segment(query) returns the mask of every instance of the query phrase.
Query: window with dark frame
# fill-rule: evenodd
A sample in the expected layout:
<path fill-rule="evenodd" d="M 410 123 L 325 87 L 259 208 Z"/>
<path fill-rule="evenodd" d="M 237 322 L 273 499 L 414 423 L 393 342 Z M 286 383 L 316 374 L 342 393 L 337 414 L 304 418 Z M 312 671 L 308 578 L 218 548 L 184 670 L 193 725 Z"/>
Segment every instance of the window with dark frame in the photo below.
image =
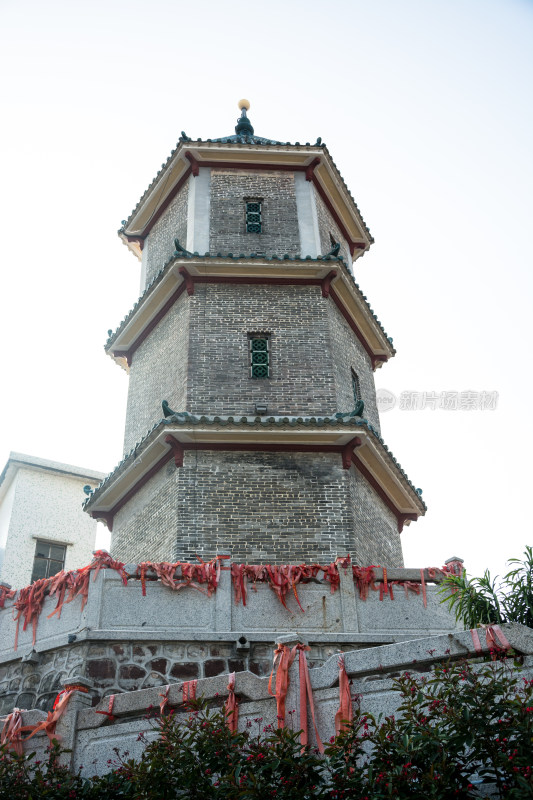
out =
<path fill-rule="evenodd" d="M 249 341 L 250 367 L 250 378 L 270 378 L 270 337 L 265 334 L 249 334 Z"/>
<path fill-rule="evenodd" d="M 65 561 L 66 547 L 67 546 L 47 541 L 37 540 L 31 580 L 32 583 L 38 579 L 47 578 L 56 574 L 64 568 Z"/>
<path fill-rule="evenodd" d="M 245 201 L 246 223 L 246 233 L 262 233 L 262 202 L 258 199 L 250 199 Z"/>
<path fill-rule="evenodd" d="M 351 372 L 352 389 L 355 405 L 362 400 L 360 385 L 359 379 L 356 373 L 352 367 Z"/>

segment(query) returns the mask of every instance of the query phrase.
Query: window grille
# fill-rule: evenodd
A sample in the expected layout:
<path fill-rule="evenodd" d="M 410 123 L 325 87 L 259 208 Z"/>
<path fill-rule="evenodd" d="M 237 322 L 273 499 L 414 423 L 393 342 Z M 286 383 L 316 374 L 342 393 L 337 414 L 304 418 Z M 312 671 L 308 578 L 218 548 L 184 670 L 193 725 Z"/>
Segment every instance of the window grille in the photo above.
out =
<path fill-rule="evenodd" d="M 246 233 L 262 233 L 262 224 L 261 201 L 246 201 Z"/>
<path fill-rule="evenodd" d="M 250 360 L 250 378 L 270 378 L 270 361 L 269 340 L 269 336 L 250 336 L 249 342 Z"/>
<path fill-rule="evenodd" d="M 352 390 L 355 404 L 362 400 L 359 379 L 355 371 L 352 368 L 351 370 Z"/>
<path fill-rule="evenodd" d="M 64 568 L 65 560 L 66 546 L 49 542 L 38 540 L 36 546 L 31 583 L 42 578 L 47 578 L 56 574 Z"/>

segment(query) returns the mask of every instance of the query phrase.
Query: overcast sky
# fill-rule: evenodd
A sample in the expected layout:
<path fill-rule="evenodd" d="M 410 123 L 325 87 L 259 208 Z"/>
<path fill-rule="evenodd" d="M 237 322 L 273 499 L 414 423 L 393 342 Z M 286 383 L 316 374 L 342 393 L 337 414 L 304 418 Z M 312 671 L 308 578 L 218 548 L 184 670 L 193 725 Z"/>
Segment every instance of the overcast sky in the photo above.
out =
<path fill-rule="evenodd" d="M 1 111 L 0 144 L 2 245 L 0 463 L 14 450 L 108 472 L 121 460 L 127 377 L 102 351 L 108 328 L 114 330 L 138 297 L 140 267 L 115 234 L 185 129 L 190 137 L 213 138 L 233 133 L 240 97 L 251 100 L 249 115 L 258 135 L 286 141 L 325 141 L 376 240 L 369 253 L 356 262 L 355 277 L 397 348 L 397 356 L 376 373 L 376 385 L 400 396 L 413 391 L 422 406 L 425 392 L 473 392 L 474 406 L 482 392 L 499 393 L 496 410 L 393 409 L 382 415 L 382 436 L 428 503 L 427 517 L 403 531 L 406 566 L 438 566 L 451 555 L 462 555 L 470 572 L 503 571 L 507 558 L 520 555 L 531 537 L 532 384 L 530 346 L 532 283 L 533 2 L 520 0 L 358 0 L 241 2 L 158 0 L 59 1 L 0 0 Z"/>

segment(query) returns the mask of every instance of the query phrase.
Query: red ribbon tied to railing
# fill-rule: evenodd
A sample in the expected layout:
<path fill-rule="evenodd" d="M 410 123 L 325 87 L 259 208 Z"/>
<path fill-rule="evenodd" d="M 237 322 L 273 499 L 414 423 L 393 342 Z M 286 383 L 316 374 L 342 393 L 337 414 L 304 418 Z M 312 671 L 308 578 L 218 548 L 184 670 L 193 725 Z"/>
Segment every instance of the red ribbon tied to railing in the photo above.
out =
<path fill-rule="evenodd" d="M 3 727 L 0 736 L 0 745 L 5 745 L 19 756 L 23 756 L 22 733 L 22 715 L 20 709 L 14 708 L 10 714 L 5 718 Z"/>
<path fill-rule="evenodd" d="M 353 721 L 353 709 L 349 681 L 345 666 L 344 656 L 340 655 L 338 659 L 339 671 L 339 697 L 340 703 L 339 708 L 335 716 L 335 732 L 338 737 L 340 732 L 346 730 Z"/>
<path fill-rule="evenodd" d="M 108 711 L 102 711 L 100 710 L 96 711 L 96 713 L 107 717 L 110 722 L 115 722 L 116 716 L 112 713 L 115 699 L 115 695 L 113 694 L 109 696 Z"/>
<path fill-rule="evenodd" d="M 229 674 L 229 682 L 227 688 L 229 693 L 224 708 L 224 713 L 227 726 L 231 732 L 236 733 L 238 724 L 238 705 L 235 693 L 235 671 Z"/>
<path fill-rule="evenodd" d="M 489 649 L 503 649 L 507 651 L 511 649 L 511 645 L 505 636 L 499 625 L 495 624 L 490 625 L 484 625 L 480 628 L 485 631 L 486 642 Z M 471 629 L 470 632 L 476 653 L 481 654 L 482 652 L 482 647 L 479 635 L 479 629 Z"/>
<path fill-rule="evenodd" d="M 196 699 L 197 680 L 191 680 L 183 683 L 182 692 L 182 699 L 184 704 L 187 704 L 188 702 Z"/>

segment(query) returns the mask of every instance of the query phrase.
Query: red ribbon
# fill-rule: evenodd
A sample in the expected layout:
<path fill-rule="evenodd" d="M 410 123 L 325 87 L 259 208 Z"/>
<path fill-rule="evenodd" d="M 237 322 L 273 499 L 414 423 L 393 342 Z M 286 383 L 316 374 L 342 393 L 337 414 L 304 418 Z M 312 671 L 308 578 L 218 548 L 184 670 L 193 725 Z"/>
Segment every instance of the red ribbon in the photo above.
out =
<path fill-rule="evenodd" d="M 169 694 L 170 686 L 166 684 L 165 691 L 163 694 L 159 694 L 159 697 L 162 698 L 162 699 L 159 705 L 160 711 L 160 715 L 163 716 L 163 712 L 169 701 Z"/>
<path fill-rule="evenodd" d="M 239 712 L 237 700 L 235 694 L 235 672 L 232 672 L 229 676 L 229 682 L 227 688 L 229 693 L 224 708 L 224 713 L 227 726 L 231 732 L 236 733 L 238 725 L 238 714 Z"/>
<path fill-rule="evenodd" d="M 282 728 L 285 726 L 286 704 L 286 699 L 289 683 L 289 676 L 288 671 L 294 660 L 296 650 L 294 648 L 291 652 L 290 648 L 283 644 L 279 644 L 274 652 L 273 666 L 268 685 L 268 691 L 270 695 L 276 697 L 278 728 Z M 277 667 L 275 682 L 275 692 L 272 692 L 272 680 L 274 669 Z"/>
<path fill-rule="evenodd" d="M 42 721 L 34 726 L 25 726 L 20 730 L 31 730 L 31 734 L 22 741 L 30 740 L 37 733 L 44 731 L 49 738 L 50 744 L 55 739 L 61 739 L 55 733 L 57 723 L 65 711 L 71 696 L 75 690 L 65 690 L 59 694 L 55 701 L 53 710 L 47 714 L 47 719 Z"/>
<path fill-rule="evenodd" d="M 108 717 L 110 722 L 115 722 L 116 716 L 112 714 L 115 698 L 115 694 L 111 694 L 109 699 L 108 710 L 106 711 L 96 711 L 96 713 L 104 716 Z"/>
<path fill-rule="evenodd" d="M 492 649 L 501 647 L 507 651 L 511 649 L 511 645 L 505 636 L 499 625 L 493 625 L 481 626 L 485 631 L 487 648 Z M 482 652 L 482 647 L 479 635 L 479 629 L 471 629 L 470 632 L 473 643 L 476 653 L 481 654 Z"/>
<path fill-rule="evenodd" d="M 297 644 L 294 649 L 299 655 L 299 672 L 300 694 L 300 726 L 301 730 L 300 739 L 302 746 L 302 751 L 308 744 L 308 728 L 307 707 L 308 703 L 311 714 L 319 753 L 324 753 L 324 746 L 318 733 L 315 716 L 315 711 L 310 678 L 306 654 L 310 649 L 307 645 Z"/>
<path fill-rule="evenodd" d="M 339 668 L 339 697 L 340 703 L 339 708 L 335 716 L 335 730 L 337 737 L 341 731 L 346 730 L 353 721 L 353 709 L 349 681 L 345 666 L 344 656 L 340 655 L 338 660 Z"/>
<path fill-rule="evenodd" d="M 423 598 L 424 607 L 427 608 L 426 583 L 425 585 L 425 582 L 424 569 L 420 569 L 421 581 L 422 592 Z"/>
<path fill-rule="evenodd" d="M 182 688 L 182 699 L 184 704 L 187 704 L 188 702 L 196 699 L 197 680 L 185 681 Z"/>

